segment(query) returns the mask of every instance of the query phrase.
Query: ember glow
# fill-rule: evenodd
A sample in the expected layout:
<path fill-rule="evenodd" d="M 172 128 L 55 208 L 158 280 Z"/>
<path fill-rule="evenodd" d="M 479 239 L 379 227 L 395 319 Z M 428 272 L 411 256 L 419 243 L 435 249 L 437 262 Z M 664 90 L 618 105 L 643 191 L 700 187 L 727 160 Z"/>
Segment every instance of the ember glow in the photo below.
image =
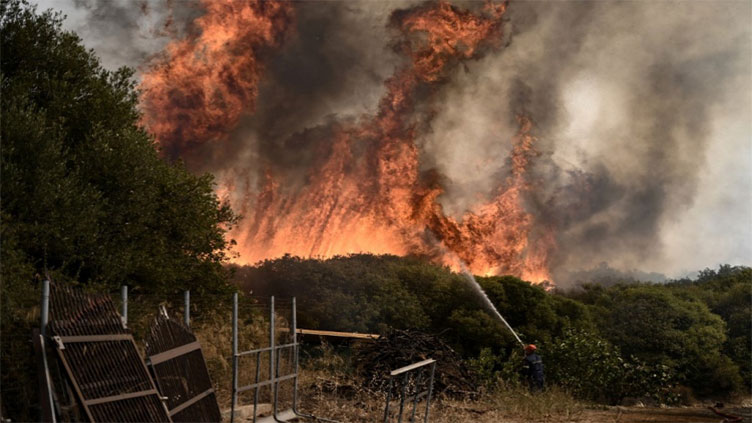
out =
<path fill-rule="evenodd" d="M 519 132 L 509 140 L 500 135 L 498 142 L 510 144 L 510 153 L 494 197 L 480 202 L 459 218 L 447 215 L 438 200 L 444 191 L 439 174 L 421 169 L 419 138 L 434 116 L 424 107 L 459 65 L 500 47 L 505 4 L 489 3 L 470 12 L 440 1 L 393 12 L 388 26 L 395 32 L 394 47 L 406 59 L 385 82 L 385 91 L 374 114 L 348 120 L 342 119 L 293 137 L 288 144 L 304 142 L 314 153 L 300 184 L 301 175 L 289 175 L 270 162 L 260 170 L 259 187 L 244 190 L 241 181 L 247 180 L 247 168 L 226 170 L 220 182 L 219 194 L 228 199 L 244 219 L 231 235 L 237 241 L 238 263 L 251 263 L 288 254 L 306 257 L 328 257 L 360 252 L 421 255 L 460 271 L 463 261 L 471 272 L 483 275 L 512 274 L 534 282 L 550 281 L 549 258 L 555 247 L 555 228 L 540 221 L 525 206 L 528 194 L 537 187 L 529 171 L 538 155 L 531 118 L 519 115 Z M 228 3 L 205 1 L 206 14 L 197 20 L 200 35 L 170 44 L 165 57 L 143 78 L 145 123 L 168 154 L 186 152 L 196 145 L 213 141 L 219 149 L 224 136 L 234 130 L 242 114 L 252 111 L 263 69 L 256 52 L 277 46 L 291 26 L 292 7 L 286 3 L 249 1 Z"/>

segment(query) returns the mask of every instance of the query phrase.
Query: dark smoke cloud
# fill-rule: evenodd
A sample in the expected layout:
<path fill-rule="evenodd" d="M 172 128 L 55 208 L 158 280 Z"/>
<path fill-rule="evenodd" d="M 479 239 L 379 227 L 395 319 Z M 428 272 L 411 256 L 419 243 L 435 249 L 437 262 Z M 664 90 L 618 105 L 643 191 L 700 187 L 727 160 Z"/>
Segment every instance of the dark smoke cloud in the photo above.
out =
<path fill-rule="evenodd" d="M 373 111 L 383 92 L 383 81 L 390 75 L 399 58 L 387 48 L 384 41 L 387 36 L 386 25 L 389 13 L 396 3 L 382 2 L 296 2 L 296 24 L 294 32 L 284 47 L 270 56 L 266 63 L 265 75 L 260 88 L 257 112 L 243 123 L 225 150 L 232 158 L 236 151 L 248 149 L 250 139 L 261 160 L 267 161 L 287 170 L 295 171 L 310 164 L 310 156 L 305 150 L 316 146 L 298 143 L 293 134 L 334 120 L 352 118 Z M 226 155 L 219 160 L 221 166 L 225 166 Z"/>
<path fill-rule="evenodd" d="M 221 179 L 225 172 L 232 173 L 234 179 L 250 192 L 258 188 L 260 169 L 272 169 L 277 177 L 285 176 L 284 188 L 296 190 L 303 184 L 315 157 L 321 157 L 321 150 L 327 148 L 331 138 L 319 134 L 332 132 L 334 126 L 353 122 L 363 115 L 375 113 L 376 107 L 384 92 L 384 82 L 403 59 L 389 48 L 390 33 L 387 27 L 390 14 L 394 9 L 410 6 L 410 2 L 315 2 L 296 2 L 296 23 L 294 31 L 283 47 L 268 57 L 263 79 L 260 86 L 256 112 L 243 121 L 238 129 L 221 149 L 209 144 L 195 155 L 201 159 L 199 168 L 217 173 Z M 255 169 L 252 171 L 237 171 L 240 169 Z"/>

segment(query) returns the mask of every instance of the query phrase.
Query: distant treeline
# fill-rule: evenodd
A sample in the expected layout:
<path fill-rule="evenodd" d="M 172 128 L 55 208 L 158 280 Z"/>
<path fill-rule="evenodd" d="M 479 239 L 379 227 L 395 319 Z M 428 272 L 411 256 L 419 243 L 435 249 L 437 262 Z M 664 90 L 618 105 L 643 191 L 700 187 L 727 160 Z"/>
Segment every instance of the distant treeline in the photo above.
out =
<path fill-rule="evenodd" d="M 538 345 L 545 360 L 549 382 L 563 385 L 581 398 L 614 403 L 628 397 L 652 396 L 659 401 L 674 401 L 694 395 L 705 398 L 750 390 L 752 355 L 752 268 L 725 266 L 718 269 L 701 271 L 698 278 L 661 284 L 645 283 L 616 284 L 608 287 L 592 284 L 561 292 L 548 293 L 541 288 L 511 276 L 479 277 L 478 281 L 499 310 L 525 341 Z M 362 254 L 324 260 L 302 259 L 289 256 L 264 262 L 254 267 L 235 267 L 235 281 L 245 291 L 258 295 L 297 296 L 300 327 L 344 331 L 379 332 L 389 327 L 419 329 L 440 335 L 468 359 L 472 359 L 480 373 L 494 383 L 515 382 L 515 366 L 520 356 L 519 346 L 507 329 L 484 308 L 480 299 L 463 276 L 419 259 Z"/>

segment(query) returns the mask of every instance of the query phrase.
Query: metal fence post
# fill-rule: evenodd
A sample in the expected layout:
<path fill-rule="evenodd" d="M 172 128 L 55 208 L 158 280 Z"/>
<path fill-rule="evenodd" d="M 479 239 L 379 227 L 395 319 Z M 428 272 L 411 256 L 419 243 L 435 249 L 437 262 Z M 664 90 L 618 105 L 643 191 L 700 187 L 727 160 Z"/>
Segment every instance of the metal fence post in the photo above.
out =
<path fill-rule="evenodd" d="M 270 304 L 270 362 L 269 371 L 271 383 L 270 387 L 273 398 L 273 417 L 276 421 L 277 409 L 277 390 L 275 370 L 275 323 L 274 319 L 275 313 L 275 297 L 271 295 Z"/>
<path fill-rule="evenodd" d="M 127 327 L 128 321 L 128 286 L 124 284 L 121 288 L 121 293 L 122 307 L 121 316 L 123 327 Z"/>
<path fill-rule="evenodd" d="M 52 389 L 52 384 L 47 357 L 45 340 L 46 330 L 49 320 L 50 283 L 49 279 L 44 279 L 42 287 L 42 301 L 41 308 L 40 331 L 39 341 L 45 380 L 46 385 L 45 388 L 47 396 L 46 401 L 47 408 L 43 410 L 42 417 L 48 417 L 52 423 L 56 423 L 56 414 L 54 408 L 54 403 Z"/>
<path fill-rule="evenodd" d="M 237 405 L 238 392 L 238 294 L 234 292 L 233 297 L 232 330 L 232 350 L 233 360 L 232 364 L 233 368 L 232 381 L 233 386 L 232 389 L 232 398 L 230 418 L 230 422 L 234 423 L 234 417 L 236 405 Z"/>
<path fill-rule="evenodd" d="M 49 317 L 49 309 L 50 287 L 50 282 L 48 279 L 44 279 L 42 287 L 42 294 L 41 317 L 41 323 L 40 332 L 42 336 L 46 335 L 46 328 L 48 323 Z"/>
<path fill-rule="evenodd" d="M 426 403 L 426 409 L 425 414 L 424 423 L 427 423 L 429 419 L 430 407 L 431 398 L 433 389 L 435 371 L 436 367 L 436 362 L 434 362 L 431 367 L 428 391 Z"/>
<path fill-rule="evenodd" d="M 189 328 L 190 326 L 190 290 L 185 290 L 184 293 L 184 322 L 185 326 Z"/>
<path fill-rule="evenodd" d="M 297 342 L 297 328 L 296 305 L 296 299 L 294 296 L 292 299 L 292 311 L 291 313 L 292 317 L 291 321 L 292 325 L 292 340 L 293 346 L 294 374 L 296 375 L 294 379 L 293 400 L 293 410 L 297 415 L 297 396 L 299 384 L 298 377 L 299 365 L 298 361 L 299 357 L 299 350 Z"/>

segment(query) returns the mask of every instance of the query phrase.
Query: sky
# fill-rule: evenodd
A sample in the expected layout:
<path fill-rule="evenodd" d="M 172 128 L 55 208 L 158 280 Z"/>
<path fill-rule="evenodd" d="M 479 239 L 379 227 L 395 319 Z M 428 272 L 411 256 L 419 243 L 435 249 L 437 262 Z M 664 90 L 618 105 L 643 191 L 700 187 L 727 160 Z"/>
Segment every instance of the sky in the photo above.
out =
<path fill-rule="evenodd" d="M 589 269 L 603 262 L 620 269 L 636 269 L 677 277 L 718 264 L 752 265 L 752 1 L 712 1 L 605 2 L 514 2 L 510 5 L 507 44 L 500 52 L 467 64 L 441 91 L 432 130 L 420 142 L 425 165 L 437 168 L 449 183 L 441 201 L 447 211 L 460 216 L 478 196 L 488 195 L 498 169 L 491 164 L 502 161 L 509 151 L 486 128 L 513 135 L 516 129 L 510 117 L 522 108 L 534 118 L 550 167 L 540 170 L 541 177 L 565 192 L 574 173 L 582 172 L 592 178 L 594 194 L 581 205 L 555 204 L 560 209 L 580 208 L 563 217 L 560 245 L 562 268 Z M 389 52 L 386 24 L 390 11 L 406 2 L 321 2 L 300 12 L 301 23 L 337 28 L 321 32 L 330 43 L 321 58 L 356 61 L 346 74 L 331 76 L 344 82 L 335 90 L 321 92 L 315 110 L 289 131 L 302 130 L 331 115 L 356 115 L 375 109 L 384 81 L 398 61 Z M 144 71 L 152 58 L 202 10 L 185 1 L 175 2 L 172 32 L 163 30 L 168 3 L 149 1 L 146 15 L 134 0 L 39 0 L 39 9 L 55 8 L 68 16 L 63 27 L 78 33 L 86 46 L 94 49 L 107 69 L 128 66 Z M 291 59 L 272 66 L 289 66 L 297 62 Z M 258 100 L 262 113 L 265 99 L 263 89 Z M 299 57 L 300 50 L 285 53 Z M 315 66 L 316 60 L 300 61 Z"/>

